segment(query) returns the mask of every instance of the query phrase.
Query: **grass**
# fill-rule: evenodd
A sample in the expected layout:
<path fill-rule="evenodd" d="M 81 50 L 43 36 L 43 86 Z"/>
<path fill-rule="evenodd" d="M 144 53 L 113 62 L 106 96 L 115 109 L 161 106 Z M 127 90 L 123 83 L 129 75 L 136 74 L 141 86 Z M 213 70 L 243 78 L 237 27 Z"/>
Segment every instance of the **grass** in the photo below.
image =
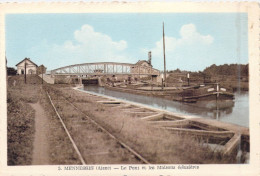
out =
<path fill-rule="evenodd" d="M 39 81 L 36 77 L 32 76 L 28 76 L 28 80 L 27 84 L 24 84 L 23 77 L 19 76 L 12 76 L 14 77 L 9 77 L 8 81 L 7 96 L 7 119 L 8 127 L 7 125 L 8 153 L 8 165 L 30 165 L 32 161 L 32 154 L 34 134 L 35 128 L 34 124 L 35 112 L 31 106 L 27 103 L 36 103 L 39 97 L 38 94 L 40 89 L 37 83 Z M 14 81 L 16 81 L 16 85 L 14 87 Z"/>
<path fill-rule="evenodd" d="M 46 94 L 44 93 L 43 97 L 42 95 L 41 103 L 50 122 L 49 127 L 50 129 L 48 137 L 49 141 L 49 150 L 50 148 L 49 155 L 49 164 L 66 164 L 64 165 L 73 164 L 80 164 L 80 162 L 78 159 L 74 149 L 58 118 L 52 106 L 51 105 L 49 100 Z"/>
<path fill-rule="evenodd" d="M 57 91 L 52 91 L 49 89 L 50 93 L 53 98 L 55 106 L 58 107 L 59 114 L 60 114 L 70 133 L 83 156 L 86 160 L 87 164 L 119 164 L 119 163 L 123 164 L 127 164 L 133 163 L 140 164 L 140 162 L 134 159 L 130 153 L 126 150 L 121 148 L 114 139 L 112 139 L 105 133 L 87 120 L 87 118 L 70 105 L 60 96 L 60 92 L 56 90 Z"/>
<path fill-rule="evenodd" d="M 8 140 L 8 165 L 32 165 L 33 144 L 35 131 L 35 112 L 33 108 L 28 103 L 37 103 L 39 100 L 45 111 L 45 113 L 49 119 L 49 125 L 50 129 L 48 137 L 49 140 L 50 150 L 48 154 L 50 159 L 50 164 L 80 164 L 76 154 L 69 140 L 48 99 L 45 92 L 42 88 L 41 84 L 41 80 L 38 76 L 34 75 L 27 75 L 27 84 L 24 83 L 24 76 L 13 76 L 8 78 L 7 100 L 8 112 L 7 116 L 8 124 L 7 130 Z"/>
<path fill-rule="evenodd" d="M 191 164 L 216 163 L 221 163 L 227 161 L 219 160 L 209 149 L 202 148 L 201 144 L 196 141 L 188 136 L 180 136 L 173 134 L 166 130 L 160 129 L 156 129 L 149 124 L 137 118 L 132 118 L 123 114 L 119 112 L 115 115 L 111 115 L 113 112 L 106 108 L 106 113 L 110 115 L 104 115 L 98 119 L 100 123 L 102 123 L 109 129 L 117 136 L 128 143 L 128 145 L 132 146 L 135 150 L 140 152 L 146 158 L 153 163 L 158 164 L 173 164 L 187 163 Z M 97 116 L 97 114 L 94 115 Z"/>
<path fill-rule="evenodd" d="M 21 101 L 14 99 L 10 99 L 8 105 L 8 125 L 7 129 L 8 141 L 8 165 L 27 165 L 31 164 L 32 158 L 33 135 L 34 133 L 34 117 L 35 113 L 33 109 L 27 104 L 25 104 Z"/>
<path fill-rule="evenodd" d="M 68 165 L 69 164 L 81 164 L 75 151 L 60 121 L 57 116 L 56 112 L 54 110 L 46 93 L 47 92 L 52 92 L 52 93 L 57 95 L 58 91 L 52 89 L 46 84 L 44 84 L 43 87 L 42 97 L 40 101 L 40 102 L 44 109 L 46 114 L 49 119 L 49 126 L 50 130 L 48 135 L 49 143 L 49 159 L 50 165 L 55 164 L 55 165 L 60 164 Z M 56 96 L 51 98 L 55 101 L 59 99 L 59 98 L 60 97 Z M 60 110 L 64 107 L 58 106 L 57 105 L 57 110 Z"/>

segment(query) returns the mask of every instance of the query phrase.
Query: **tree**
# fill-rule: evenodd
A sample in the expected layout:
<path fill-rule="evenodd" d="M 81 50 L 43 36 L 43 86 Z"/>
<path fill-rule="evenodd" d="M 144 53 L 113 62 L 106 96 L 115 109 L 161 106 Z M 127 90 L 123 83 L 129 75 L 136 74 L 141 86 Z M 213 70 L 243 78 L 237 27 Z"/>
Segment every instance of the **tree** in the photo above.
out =
<path fill-rule="evenodd" d="M 241 70 L 241 75 L 243 76 L 247 76 L 247 78 L 249 74 L 248 65 L 248 64 L 244 66 Z"/>
<path fill-rule="evenodd" d="M 7 74 L 8 76 L 12 75 L 16 75 L 17 74 L 17 70 L 12 67 L 7 67 Z"/>

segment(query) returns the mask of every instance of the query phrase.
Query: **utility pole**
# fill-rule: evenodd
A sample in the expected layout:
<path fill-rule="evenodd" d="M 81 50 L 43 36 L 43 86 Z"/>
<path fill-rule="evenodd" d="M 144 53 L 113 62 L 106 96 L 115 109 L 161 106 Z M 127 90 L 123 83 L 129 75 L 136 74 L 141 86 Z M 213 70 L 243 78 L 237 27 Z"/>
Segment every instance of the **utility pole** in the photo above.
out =
<path fill-rule="evenodd" d="M 165 51 L 165 40 L 164 27 L 164 21 L 163 24 L 163 46 L 164 60 L 164 86 L 165 88 L 166 78 L 166 64 Z"/>
<path fill-rule="evenodd" d="M 25 72 L 23 73 L 25 73 L 24 77 L 25 83 L 26 85 L 26 68 L 27 64 L 26 63 L 26 59 L 25 62 Z"/>
<path fill-rule="evenodd" d="M 42 73 L 42 85 L 43 83 L 43 64 L 41 69 Z"/>

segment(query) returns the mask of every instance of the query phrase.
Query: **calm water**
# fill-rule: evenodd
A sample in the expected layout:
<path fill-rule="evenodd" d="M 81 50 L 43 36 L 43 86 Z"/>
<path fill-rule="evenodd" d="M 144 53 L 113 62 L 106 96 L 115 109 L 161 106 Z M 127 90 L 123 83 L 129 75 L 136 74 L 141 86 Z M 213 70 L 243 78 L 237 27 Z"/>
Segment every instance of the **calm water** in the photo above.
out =
<path fill-rule="evenodd" d="M 248 92 L 244 92 L 236 93 L 235 94 L 234 106 L 230 108 L 223 110 L 211 110 L 204 108 L 199 107 L 188 104 L 167 100 L 161 98 L 141 95 L 137 95 L 129 93 L 113 91 L 102 87 L 92 86 L 85 86 L 83 90 L 92 92 L 109 96 L 114 97 L 120 99 L 126 100 L 143 104 L 153 107 L 162 109 L 183 114 L 196 116 L 213 119 L 220 121 L 227 122 L 247 127 L 249 126 L 249 103 Z"/>

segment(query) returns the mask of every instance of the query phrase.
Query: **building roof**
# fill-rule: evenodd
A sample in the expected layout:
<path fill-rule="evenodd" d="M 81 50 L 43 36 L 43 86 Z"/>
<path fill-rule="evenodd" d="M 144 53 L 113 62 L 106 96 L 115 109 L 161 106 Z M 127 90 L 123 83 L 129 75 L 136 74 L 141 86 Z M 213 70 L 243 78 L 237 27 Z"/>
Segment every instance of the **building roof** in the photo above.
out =
<path fill-rule="evenodd" d="M 144 60 L 140 60 L 135 64 L 137 65 L 141 64 L 145 62 L 150 65 L 148 62 L 149 61 Z"/>
<path fill-rule="evenodd" d="M 39 66 L 37 67 L 41 67 L 48 68 L 46 67 L 42 64 Z"/>
<path fill-rule="evenodd" d="M 26 60 L 27 60 L 33 64 L 37 67 L 39 66 L 36 64 L 28 58 L 26 58 L 24 59 L 17 64 L 16 65 L 16 66 L 25 61 Z"/>

